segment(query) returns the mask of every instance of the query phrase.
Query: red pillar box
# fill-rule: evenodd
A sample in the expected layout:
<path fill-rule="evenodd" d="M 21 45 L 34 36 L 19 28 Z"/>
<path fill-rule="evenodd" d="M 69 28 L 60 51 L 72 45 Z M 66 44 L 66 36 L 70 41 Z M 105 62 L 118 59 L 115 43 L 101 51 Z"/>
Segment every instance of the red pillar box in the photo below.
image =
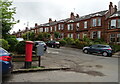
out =
<path fill-rule="evenodd" d="M 33 42 L 31 41 L 26 41 L 26 45 L 25 49 L 26 47 L 25 52 L 26 53 L 25 60 L 25 68 L 31 68 L 32 58 L 32 54 L 33 46 Z"/>

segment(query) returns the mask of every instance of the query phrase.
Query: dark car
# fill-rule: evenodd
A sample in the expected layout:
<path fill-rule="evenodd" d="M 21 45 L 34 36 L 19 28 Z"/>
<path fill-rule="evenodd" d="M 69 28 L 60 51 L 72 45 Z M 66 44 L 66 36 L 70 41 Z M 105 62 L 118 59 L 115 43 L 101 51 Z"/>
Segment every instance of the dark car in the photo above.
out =
<path fill-rule="evenodd" d="M 60 48 L 60 43 L 57 41 L 49 41 L 45 43 L 48 44 L 46 45 L 53 48 L 57 47 L 55 48 Z"/>
<path fill-rule="evenodd" d="M 40 43 L 40 44 L 44 46 L 44 51 L 48 50 L 47 49 L 47 46 L 45 42 L 43 41 L 34 41 L 33 51 L 34 50 L 35 50 L 37 45 Z"/>
<path fill-rule="evenodd" d="M 98 45 L 93 45 L 86 47 L 83 48 L 83 52 L 87 54 L 88 53 L 96 53 L 104 55 L 102 56 L 107 56 L 111 57 L 113 52 L 112 48 L 108 45 L 96 44 Z"/>
<path fill-rule="evenodd" d="M 13 68 L 12 62 L 12 58 L 10 53 L 7 53 L 9 52 L 4 49 L 0 47 L 0 72 L 2 72 L 2 76 L 9 76 L 10 75 Z M 1 67 L 1 65 L 2 65 L 2 66 Z"/>

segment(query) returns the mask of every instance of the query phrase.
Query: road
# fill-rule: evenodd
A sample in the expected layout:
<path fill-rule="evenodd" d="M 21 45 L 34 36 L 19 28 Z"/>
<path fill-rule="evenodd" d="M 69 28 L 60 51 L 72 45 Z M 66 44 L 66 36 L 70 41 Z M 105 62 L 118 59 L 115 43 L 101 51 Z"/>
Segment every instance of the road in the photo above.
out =
<path fill-rule="evenodd" d="M 48 48 L 47 52 L 45 54 L 42 58 L 42 65 L 46 67 L 67 67 L 71 68 L 70 70 L 62 71 L 50 71 L 38 72 L 22 73 L 18 74 L 14 74 L 5 82 L 118 82 L 118 58 L 112 57 L 104 57 L 100 55 L 86 54 L 83 53 L 82 50 L 78 49 L 72 48 L 61 47 L 60 49 L 54 48 Z M 34 62 L 33 65 L 34 65 L 38 62 Z"/>

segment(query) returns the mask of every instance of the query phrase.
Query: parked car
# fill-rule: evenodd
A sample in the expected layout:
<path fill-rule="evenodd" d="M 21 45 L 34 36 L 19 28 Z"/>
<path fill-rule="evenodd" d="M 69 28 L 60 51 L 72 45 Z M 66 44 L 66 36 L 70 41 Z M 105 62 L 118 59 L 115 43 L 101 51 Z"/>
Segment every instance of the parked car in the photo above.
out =
<path fill-rule="evenodd" d="M 98 45 L 93 45 L 86 47 L 83 48 L 83 52 L 87 54 L 90 53 L 96 53 L 104 55 L 102 56 L 107 56 L 111 57 L 113 52 L 112 48 L 108 45 L 96 44 Z"/>
<path fill-rule="evenodd" d="M 34 50 L 35 50 L 37 45 L 40 43 L 40 44 L 44 46 L 44 51 L 48 50 L 47 49 L 47 46 L 45 42 L 43 41 L 34 41 L 33 51 Z"/>
<path fill-rule="evenodd" d="M 8 53 L 9 52 L 4 49 L 0 47 L 0 72 L 2 72 L 2 76 L 9 76 L 10 75 L 13 68 L 12 59 L 11 55 L 12 54 Z M 1 65 L 2 65 L 2 66 L 1 67 Z"/>
<path fill-rule="evenodd" d="M 54 48 L 56 48 L 54 47 L 60 48 L 60 43 L 57 41 L 49 41 L 45 43 L 47 44 L 47 46 Z"/>

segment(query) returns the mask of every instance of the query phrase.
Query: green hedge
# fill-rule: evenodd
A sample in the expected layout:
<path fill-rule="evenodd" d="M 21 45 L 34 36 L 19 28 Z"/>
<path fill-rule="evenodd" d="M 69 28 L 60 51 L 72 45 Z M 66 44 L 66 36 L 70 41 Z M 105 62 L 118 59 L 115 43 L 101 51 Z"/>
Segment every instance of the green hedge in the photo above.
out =
<path fill-rule="evenodd" d="M 16 46 L 16 52 L 19 54 L 25 54 L 25 41 L 23 41 L 19 42 Z"/>
<path fill-rule="evenodd" d="M 4 39 L 0 39 L 0 47 L 1 47 L 7 50 L 9 49 L 9 45 L 7 41 Z"/>
<path fill-rule="evenodd" d="M 64 46 L 68 43 L 64 40 L 63 39 L 59 40 L 61 46 Z"/>
<path fill-rule="evenodd" d="M 19 42 L 15 39 L 17 38 L 7 38 L 9 39 L 5 39 L 7 40 L 9 45 L 10 45 L 9 50 L 10 51 L 15 51 L 15 45 Z"/>

